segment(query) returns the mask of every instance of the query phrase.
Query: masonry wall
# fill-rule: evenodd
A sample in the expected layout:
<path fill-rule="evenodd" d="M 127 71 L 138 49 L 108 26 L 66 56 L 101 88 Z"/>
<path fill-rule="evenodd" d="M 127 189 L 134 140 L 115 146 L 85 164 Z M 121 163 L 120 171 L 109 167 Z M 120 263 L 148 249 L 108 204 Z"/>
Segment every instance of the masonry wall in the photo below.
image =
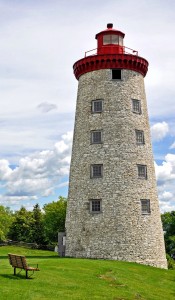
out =
<path fill-rule="evenodd" d="M 78 257 L 112 259 L 137 262 L 163 268 L 167 267 L 157 193 L 148 116 L 143 76 L 135 71 L 123 70 L 123 80 L 111 80 L 111 70 L 105 69 L 87 73 L 81 76 L 79 80 L 75 123 L 70 176 L 68 203 L 66 222 L 66 256 Z M 90 178 L 90 164 L 103 164 L 103 178 Z M 98 130 L 103 129 L 103 144 L 91 144 L 90 135 L 91 130 Z M 99 214 L 90 212 L 89 205 L 90 199 L 101 199 L 102 210 Z M 103 99 L 104 104 L 102 113 L 93 114 L 91 110 L 92 100 Z M 151 214 L 142 214 L 140 199 L 150 199 Z M 137 164 L 147 165 L 147 179 L 138 179 Z M 145 145 L 137 145 L 135 134 L 135 130 L 144 130 Z M 132 113 L 132 99 L 141 100 L 141 114 Z"/>

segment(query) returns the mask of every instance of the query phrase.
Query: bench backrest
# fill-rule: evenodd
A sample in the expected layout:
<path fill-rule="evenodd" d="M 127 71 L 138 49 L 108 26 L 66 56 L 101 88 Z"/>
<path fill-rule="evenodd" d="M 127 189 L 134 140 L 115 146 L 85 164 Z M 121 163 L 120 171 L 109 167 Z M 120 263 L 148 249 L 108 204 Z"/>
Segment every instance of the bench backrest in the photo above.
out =
<path fill-rule="evenodd" d="M 14 267 L 25 269 L 27 268 L 27 264 L 25 256 L 23 256 L 12 254 L 8 254 L 10 264 Z"/>

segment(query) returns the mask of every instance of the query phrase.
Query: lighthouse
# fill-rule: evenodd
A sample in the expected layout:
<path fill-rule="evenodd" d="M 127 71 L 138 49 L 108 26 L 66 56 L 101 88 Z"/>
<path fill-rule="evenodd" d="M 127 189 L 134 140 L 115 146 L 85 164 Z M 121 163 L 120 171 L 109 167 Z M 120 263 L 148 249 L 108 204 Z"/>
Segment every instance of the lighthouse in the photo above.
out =
<path fill-rule="evenodd" d="M 148 68 L 148 61 L 137 54 L 138 52 L 125 46 L 123 42 L 125 34 L 118 30 L 113 29 L 113 24 L 109 23 L 106 29 L 96 34 L 97 44 L 97 49 L 85 52 L 85 57 L 77 61 L 73 67 L 75 77 L 79 81 L 78 88 L 75 121 L 69 184 L 68 204 L 66 218 L 66 256 L 73 257 L 117 260 L 130 261 L 162 268 L 167 268 L 163 235 L 156 184 L 153 156 L 151 142 L 148 112 L 144 85 L 144 81 Z"/>

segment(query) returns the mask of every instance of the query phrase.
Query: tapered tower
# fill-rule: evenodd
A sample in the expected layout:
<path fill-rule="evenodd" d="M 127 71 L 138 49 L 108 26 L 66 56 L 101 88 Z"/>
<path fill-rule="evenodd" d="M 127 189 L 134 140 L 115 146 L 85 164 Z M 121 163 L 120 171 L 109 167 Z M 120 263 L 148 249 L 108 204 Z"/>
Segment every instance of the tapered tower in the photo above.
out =
<path fill-rule="evenodd" d="M 67 214 L 66 219 L 66 256 L 120 260 L 136 262 L 163 268 L 167 268 L 162 227 L 161 223 L 152 150 L 148 115 L 144 84 L 144 80 L 148 67 L 148 62 L 143 58 L 138 56 L 138 52 L 123 46 L 124 33 L 118 30 L 114 30 L 112 24 L 107 24 L 107 29 L 97 34 L 97 51 L 94 55 L 91 51 L 86 52 L 85 57 L 76 62 L 73 67 L 75 76 L 79 81 L 71 164 Z"/>

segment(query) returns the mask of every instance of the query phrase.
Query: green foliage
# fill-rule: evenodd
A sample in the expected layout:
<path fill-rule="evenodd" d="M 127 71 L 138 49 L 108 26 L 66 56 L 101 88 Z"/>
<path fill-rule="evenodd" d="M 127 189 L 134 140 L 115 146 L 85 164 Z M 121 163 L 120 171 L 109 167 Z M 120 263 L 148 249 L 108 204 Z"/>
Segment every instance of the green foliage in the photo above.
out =
<path fill-rule="evenodd" d="M 33 215 L 32 217 L 32 212 L 28 211 L 23 207 L 21 207 L 21 209 L 14 214 L 14 219 L 9 229 L 8 236 L 8 237 L 14 241 L 20 241 L 27 242 L 31 242 L 32 237 L 32 233 L 31 226 L 34 222 Z"/>
<path fill-rule="evenodd" d="M 47 204 L 44 205 L 43 209 L 45 213 L 44 216 L 44 224 L 46 237 L 48 242 L 51 243 L 57 242 L 58 238 L 58 232 L 61 232 L 65 230 L 65 223 L 66 211 L 67 203 L 66 198 L 62 197 L 59 197 L 59 200 L 56 202 L 54 202 Z"/>
<path fill-rule="evenodd" d="M 175 255 L 175 211 L 171 211 L 173 212 L 167 212 L 163 214 L 162 214 L 161 218 L 162 218 L 163 229 L 165 233 L 164 237 L 165 239 L 166 252 L 170 255 Z"/>
<path fill-rule="evenodd" d="M 175 211 L 170 211 L 172 212 L 167 212 L 163 214 L 162 214 L 161 218 L 162 216 L 163 227 L 165 231 L 169 233 L 170 236 L 175 235 Z"/>
<path fill-rule="evenodd" d="M 30 243 L 44 244 L 45 242 L 44 226 L 43 221 L 43 215 L 40 208 L 38 204 L 37 203 L 34 207 L 32 212 L 28 211 L 23 207 L 18 211 L 14 213 L 14 219 L 9 229 L 8 237 L 14 241 L 21 241 L 25 242 Z"/>
<path fill-rule="evenodd" d="M 175 270 L 175 261 L 172 257 L 171 259 L 171 256 L 167 254 L 166 256 L 168 264 L 168 269 L 172 269 Z"/>
<path fill-rule="evenodd" d="M 45 243 L 45 234 L 44 230 L 43 213 L 41 211 L 39 204 L 36 204 L 33 209 L 32 215 L 33 219 L 31 225 L 31 235 L 30 233 L 31 241 L 29 242 L 34 242 L 40 245 L 44 245 Z"/>
<path fill-rule="evenodd" d="M 0 247 L 1 267 L 0 266 L 1 289 L 1 300 L 11 299 L 16 300 L 22 299 L 35 300 L 49 299 L 54 300 L 58 299 L 71 300 L 143 300 L 174 300 L 175 294 L 175 270 L 165 270 L 127 262 L 102 260 L 84 259 L 59 258 L 56 253 L 47 251 L 35 250 L 9 246 L 10 247 Z M 25 255 L 30 266 L 35 266 L 38 262 L 40 271 L 33 275 L 30 280 L 25 280 L 25 272 L 23 271 L 14 278 L 13 270 L 9 264 L 7 256 L 8 252 Z"/>
<path fill-rule="evenodd" d="M 39 245 L 44 245 L 47 243 L 51 244 L 57 242 L 58 238 L 58 231 L 64 231 L 65 224 L 66 210 L 66 205 L 67 203 L 66 198 L 60 197 L 58 201 L 47 204 L 44 205 L 44 212 L 41 211 L 39 204 L 35 205 L 32 212 L 27 210 L 23 207 L 18 211 L 14 212 L 13 219 L 8 229 L 8 238 L 14 241 L 18 241 L 18 242 L 22 241 L 28 243 L 36 243 Z M 1 226 L 0 228 L 0 237 L 1 235 Z"/>
<path fill-rule="evenodd" d="M 10 227 L 13 220 L 13 214 L 11 210 L 7 207 L 5 207 L 1 205 L 0 206 L 0 241 L 3 241 L 7 239 L 7 235 L 9 230 L 9 226 Z"/>

